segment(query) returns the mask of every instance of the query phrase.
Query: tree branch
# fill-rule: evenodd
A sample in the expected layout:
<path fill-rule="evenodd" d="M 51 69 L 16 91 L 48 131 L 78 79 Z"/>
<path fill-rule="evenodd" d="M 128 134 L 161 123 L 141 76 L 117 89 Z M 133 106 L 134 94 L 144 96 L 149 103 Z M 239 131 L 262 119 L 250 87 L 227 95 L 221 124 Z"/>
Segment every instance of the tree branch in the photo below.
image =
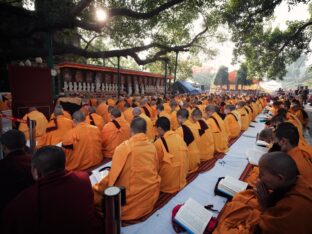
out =
<path fill-rule="evenodd" d="M 75 17 L 79 15 L 85 8 L 89 6 L 89 4 L 94 0 L 82 0 L 71 10 L 70 15 L 70 17 L 74 18 Z"/>

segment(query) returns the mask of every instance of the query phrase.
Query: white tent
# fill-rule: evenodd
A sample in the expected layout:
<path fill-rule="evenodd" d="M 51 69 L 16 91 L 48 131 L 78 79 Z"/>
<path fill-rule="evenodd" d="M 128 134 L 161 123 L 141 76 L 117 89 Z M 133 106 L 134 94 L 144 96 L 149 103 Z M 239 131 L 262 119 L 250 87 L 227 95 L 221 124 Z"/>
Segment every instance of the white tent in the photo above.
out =
<path fill-rule="evenodd" d="M 259 83 L 260 87 L 266 91 L 268 92 L 272 92 L 276 91 L 280 88 L 282 88 L 282 86 L 281 82 L 275 81 L 276 80 L 272 80 L 268 81 L 263 81 Z"/>

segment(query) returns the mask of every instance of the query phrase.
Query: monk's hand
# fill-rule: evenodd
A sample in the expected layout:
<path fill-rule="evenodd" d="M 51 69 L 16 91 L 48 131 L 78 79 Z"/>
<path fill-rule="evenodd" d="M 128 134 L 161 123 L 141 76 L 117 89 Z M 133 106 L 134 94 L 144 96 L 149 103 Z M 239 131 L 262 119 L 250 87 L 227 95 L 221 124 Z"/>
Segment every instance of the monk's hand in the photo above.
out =
<path fill-rule="evenodd" d="M 257 181 L 256 185 L 256 189 L 255 187 L 254 192 L 256 196 L 260 206 L 261 210 L 264 211 L 267 209 L 269 200 L 269 196 L 270 194 L 268 189 L 265 184 L 260 181 Z"/>

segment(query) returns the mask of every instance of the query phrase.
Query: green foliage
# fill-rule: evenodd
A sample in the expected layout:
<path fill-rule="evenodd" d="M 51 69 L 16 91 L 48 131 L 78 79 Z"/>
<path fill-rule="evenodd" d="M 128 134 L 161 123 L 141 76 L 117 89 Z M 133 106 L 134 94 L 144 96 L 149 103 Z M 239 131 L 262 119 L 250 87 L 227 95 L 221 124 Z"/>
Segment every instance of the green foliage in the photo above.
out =
<path fill-rule="evenodd" d="M 217 73 L 214 81 L 214 85 L 220 85 L 222 87 L 223 85 L 227 85 L 228 87 L 229 83 L 228 76 L 229 76 L 228 69 L 229 68 L 225 66 L 221 66 L 218 71 Z"/>

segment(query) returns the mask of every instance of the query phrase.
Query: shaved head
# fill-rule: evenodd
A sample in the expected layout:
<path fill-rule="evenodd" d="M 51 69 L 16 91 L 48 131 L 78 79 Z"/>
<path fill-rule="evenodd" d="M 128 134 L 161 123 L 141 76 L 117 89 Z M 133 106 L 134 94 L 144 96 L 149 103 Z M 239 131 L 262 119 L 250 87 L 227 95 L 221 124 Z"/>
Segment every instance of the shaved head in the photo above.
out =
<path fill-rule="evenodd" d="M 117 118 L 121 117 L 121 113 L 119 109 L 117 108 L 113 108 L 110 113 L 110 114 L 116 118 Z"/>
<path fill-rule="evenodd" d="M 267 129 L 263 129 L 260 133 L 259 136 L 259 140 L 265 141 L 269 143 L 273 140 L 273 130 L 270 128 L 265 128 Z"/>
<path fill-rule="evenodd" d="M 287 154 L 283 152 L 272 152 L 270 153 L 264 154 L 261 158 L 259 164 L 260 167 L 264 167 L 274 175 L 282 174 L 287 180 L 291 180 L 297 177 L 298 173 L 299 174 L 297 166 L 294 160 Z"/>
<path fill-rule="evenodd" d="M 134 107 L 136 108 L 133 108 L 132 112 L 133 116 L 139 116 L 141 113 L 141 109 L 138 107 Z"/>
<path fill-rule="evenodd" d="M 201 118 L 202 118 L 202 114 L 201 110 L 200 110 L 196 108 L 192 111 L 192 115 L 191 113 L 192 117 Z"/>
<path fill-rule="evenodd" d="M 74 120 L 78 123 L 84 122 L 85 120 L 85 116 L 83 112 L 79 110 L 79 111 L 74 112 L 73 117 Z"/>
<path fill-rule="evenodd" d="M 35 168 L 38 172 L 40 175 L 45 176 L 54 172 L 61 171 L 65 170 L 65 164 L 66 160 L 65 159 L 65 155 L 62 149 L 62 148 L 55 146 L 44 146 L 36 151 L 36 152 L 32 159 L 32 168 Z"/>
<path fill-rule="evenodd" d="M 206 112 L 212 112 L 210 113 L 218 112 L 218 107 L 214 105 L 207 105 L 205 109 Z"/>
<path fill-rule="evenodd" d="M 234 105 L 230 104 L 228 105 L 226 105 L 225 108 L 226 109 L 230 111 L 232 111 L 236 109 Z"/>
<path fill-rule="evenodd" d="M 63 112 L 63 107 L 60 105 L 56 105 L 54 111 L 54 115 L 55 117 L 58 116 L 65 114 Z"/>
<path fill-rule="evenodd" d="M 189 115 L 189 112 L 185 109 L 181 109 L 179 110 L 178 110 L 176 115 L 178 116 L 176 117 L 182 117 L 184 119 L 188 119 Z"/>
<path fill-rule="evenodd" d="M 144 133 L 145 134 L 147 130 L 147 126 L 146 122 L 143 118 L 139 117 L 137 117 L 132 120 L 131 125 L 130 124 L 132 134 Z"/>

